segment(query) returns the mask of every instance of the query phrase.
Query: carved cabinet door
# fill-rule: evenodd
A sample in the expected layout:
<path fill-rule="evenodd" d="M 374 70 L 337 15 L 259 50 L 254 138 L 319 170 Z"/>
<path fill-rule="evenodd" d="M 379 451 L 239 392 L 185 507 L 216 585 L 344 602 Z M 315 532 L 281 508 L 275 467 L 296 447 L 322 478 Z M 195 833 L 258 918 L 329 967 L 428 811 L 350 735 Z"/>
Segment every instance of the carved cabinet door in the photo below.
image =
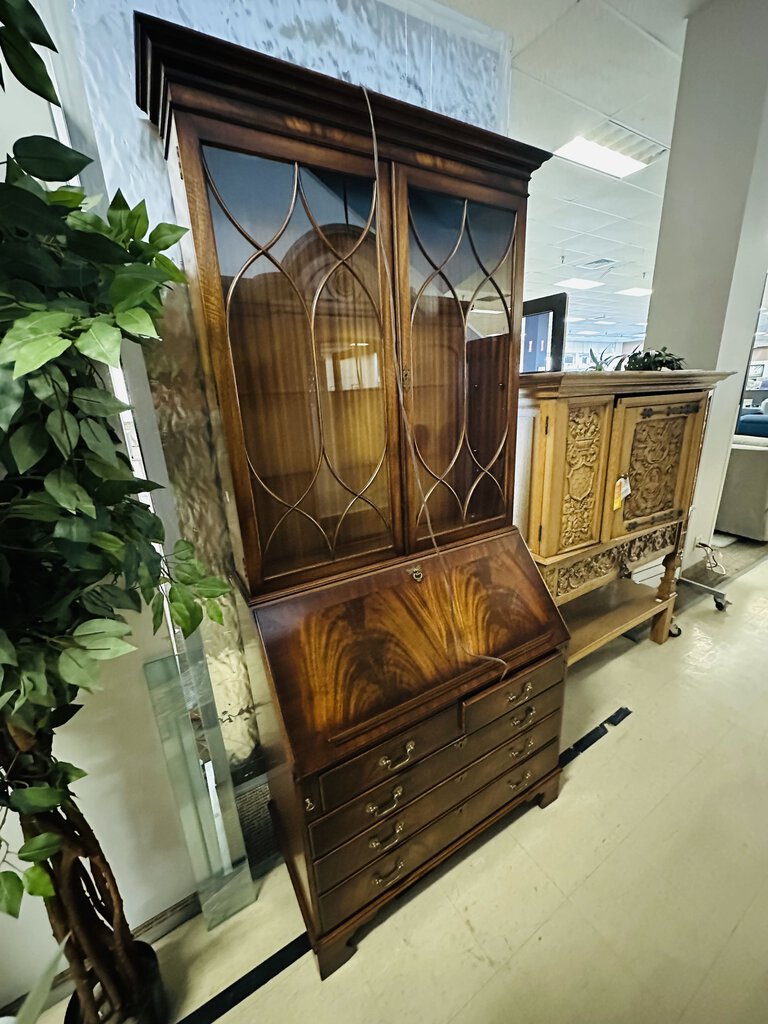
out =
<path fill-rule="evenodd" d="M 603 541 L 632 535 L 641 529 L 684 519 L 690 506 L 707 405 L 706 392 L 670 394 L 650 401 L 648 396 L 620 399 L 615 408 L 613 436 L 607 475 L 603 521 Z M 619 496 L 622 482 L 624 497 Z"/>
<path fill-rule="evenodd" d="M 532 550 L 544 558 L 600 542 L 603 498 L 611 433 L 613 398 L 609 395 L 554 400 L 543 403 L 539 423 L 535 461 L 540 468 L 532 486 L 533 501 L 539 515 L 532 517 L 530 536 Z"/>

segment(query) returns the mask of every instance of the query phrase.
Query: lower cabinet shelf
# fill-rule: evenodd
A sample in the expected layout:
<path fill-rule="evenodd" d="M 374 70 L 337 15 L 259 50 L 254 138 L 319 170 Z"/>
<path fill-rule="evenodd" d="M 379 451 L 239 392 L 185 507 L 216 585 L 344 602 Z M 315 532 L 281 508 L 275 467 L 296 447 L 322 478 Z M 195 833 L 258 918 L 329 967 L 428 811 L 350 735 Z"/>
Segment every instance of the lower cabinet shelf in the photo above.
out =
<path fill-rule="evenodd" d="M 642 584 L 635 583 L 628 579 L 620 579 L 559 607 L 560 612 L 571 635 L 571 639 L 567 659 L 568 665 L 572 665 L 618 636 L 658 615 L 674 604 L 674 596 L 664 601 L 658 600 L 654 590 Z"/>

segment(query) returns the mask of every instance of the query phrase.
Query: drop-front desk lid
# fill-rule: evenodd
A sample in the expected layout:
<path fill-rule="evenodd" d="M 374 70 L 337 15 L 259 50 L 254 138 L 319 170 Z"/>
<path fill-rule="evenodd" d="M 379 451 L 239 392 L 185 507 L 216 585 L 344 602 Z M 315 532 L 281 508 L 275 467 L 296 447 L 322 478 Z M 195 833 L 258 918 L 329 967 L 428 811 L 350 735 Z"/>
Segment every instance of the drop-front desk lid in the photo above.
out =
<path fill-rule="evenodd" d="M 515 530 L 438 552 L 425 553 L 383 568 L 259 604 L 254 611 L 270 664 L 273 685 L 292 752 L 296 774 L 301 776 L 328 766 L 360 748 L 405 726 L 413 717 L 435 711 L 501 673 L 502 663 L 512 670 L 540 658 L 568 640 L 568 632 L 521 536 Z"/>

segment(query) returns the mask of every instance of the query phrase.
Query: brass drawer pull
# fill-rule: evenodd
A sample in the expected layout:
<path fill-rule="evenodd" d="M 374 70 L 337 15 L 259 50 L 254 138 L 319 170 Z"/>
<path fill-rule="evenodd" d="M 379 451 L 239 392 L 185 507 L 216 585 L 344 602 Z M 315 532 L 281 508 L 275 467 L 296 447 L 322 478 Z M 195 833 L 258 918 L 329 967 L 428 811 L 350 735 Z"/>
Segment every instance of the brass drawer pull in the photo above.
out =
<path fill-rule="evenodd" d="M 411 761 L 411 757 L 416 747 L 415 741 L 410 740 L 405 743 L 405 756 L 400 761 L 393 763 L 387 755 L 381 757 L 378 763 L 380 767 L 385 768 L 390 771 L 394 771 L 403 767 Z"/>
<path fill-rule="evenodd" d="M 392 803 L 386 806 L 382 807 L 376 804 L 370 803 L 366 806 L 366 812 L 377 818 L 384 816 L 396 810 L 399 800 L 403 795 L 403 786 L 397 786 L 392 791 Z"/>
<path fill-rule="evenodd" d="M 397 821 L 394 825 L 392 834 L 387 841 L 383 844 L 381 839 L 374 837 L 369 842 L 370 849 L 378 849 L 384 852 L 388 850 L 397 844 L 405 826 L 403 821 Z"/>
<path fill-rule="evenodd" d="M 533 681 L 528 681 L 518 694 L 509 693 L 507 696 L 508 703 L 514 704 L 530 696 L 533 690 Z"/>
<path fill-rule="evenodd" d="M 531 736 L 523 745 L 523 746 L 517 749 L 510 748 L 509 753 L 510 758 L 516 759 L 527 751 L 533 749 L 535 742 Z"/>
<path fill-rule="evenodd" d="M 376 875 L 371 881 L 375 887 L 385 889 L 392 885 L 398 881 L 405 866 L 404 862 L 401 858 L 397 862 L 391 873 L 386 876 Z"/>
<path fill-rule="evenodd" d="M 511 719 L 511 724 L 514 726 L 520 726 L 531 720 L 536 715 L 536 709 L 535 705 L 533 705 L 527 709 L 524 715 Z"/>
<path fill-rule="evenodd" d="M 530 781 L 532 776 L 532 772 L 528 769 L 517 782 L 508 782 L 509 789 L 513 791 Z"/>

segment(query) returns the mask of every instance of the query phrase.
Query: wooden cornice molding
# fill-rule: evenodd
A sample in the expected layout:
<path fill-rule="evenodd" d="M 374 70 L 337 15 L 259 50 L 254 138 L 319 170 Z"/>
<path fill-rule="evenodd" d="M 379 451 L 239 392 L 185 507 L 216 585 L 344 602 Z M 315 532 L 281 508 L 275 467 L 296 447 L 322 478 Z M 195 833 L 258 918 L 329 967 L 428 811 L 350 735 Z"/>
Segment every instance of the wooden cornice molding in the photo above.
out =
<path fill-rule="evenodd" d="M 211 116 L 211 106 L 202 99 L 210 96 L 235 103 L 245 103 L 288 117 L 310 118 L 328 128 L 370 136 L 370 119 L 363 92 L 359 87 L 146 14 L 135 13 L 136 85 L 137 102 L 168 141 L 173 112 L 179 110 Z M 380 151 L 384 157 L 390 149 L 413 148 L 429 156 L 451 161 L 459 151 L 463 160 L 477 168 L 527 183 L 531 175 L 551 154 L 485 130 L 373 92 L 369 93 Z"/>

